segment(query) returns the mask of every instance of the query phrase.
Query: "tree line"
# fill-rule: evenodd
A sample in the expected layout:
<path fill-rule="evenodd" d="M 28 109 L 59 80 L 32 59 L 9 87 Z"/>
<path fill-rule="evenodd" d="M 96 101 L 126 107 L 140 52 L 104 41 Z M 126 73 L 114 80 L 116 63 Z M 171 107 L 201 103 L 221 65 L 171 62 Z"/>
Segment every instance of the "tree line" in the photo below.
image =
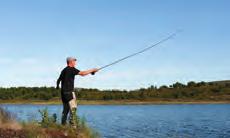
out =
<path fill-rule="evenodd" d="M 83 100 L 172 100 L 176 99 L 181 100 L 179 99 L 188 100 L 217 100 L 215 101 L 224 100 L 230 100 L 230 81 L 210 82 L 194 82 L 192 81 L 185 84 L 177 82 L 173 84 L 168 86 L 164 85 L 159 87 L 153 86 L 146 88 L 142 88 L 134 90 L 103 90 L 95 89 L 81 88 L 75 89 L 78 99 Z M 53 87 L 12 87 L 8 88 L 0 88 L 0 100 L 49 100 L 60 97 L 60 90 L 57 90 Z"/>

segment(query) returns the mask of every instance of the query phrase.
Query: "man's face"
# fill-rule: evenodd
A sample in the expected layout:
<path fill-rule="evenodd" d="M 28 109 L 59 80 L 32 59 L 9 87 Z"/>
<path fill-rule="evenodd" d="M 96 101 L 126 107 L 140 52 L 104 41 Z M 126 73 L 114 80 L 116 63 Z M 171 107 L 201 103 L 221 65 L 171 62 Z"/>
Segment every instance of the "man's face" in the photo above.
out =
<path fill-rule="evenodd" d="M 76 62 L 75 60 L 71 61 L 73 62 L 72 65 L 73 63 L 73 67 L 75 67 L 77 63 Z"/>
<path fill-rule="evenodd" d="M 75 60 L 71 60 L 69 63 L 69 66 L 74 67 L 75 67 L 77 63 L 76 62 Z"/>

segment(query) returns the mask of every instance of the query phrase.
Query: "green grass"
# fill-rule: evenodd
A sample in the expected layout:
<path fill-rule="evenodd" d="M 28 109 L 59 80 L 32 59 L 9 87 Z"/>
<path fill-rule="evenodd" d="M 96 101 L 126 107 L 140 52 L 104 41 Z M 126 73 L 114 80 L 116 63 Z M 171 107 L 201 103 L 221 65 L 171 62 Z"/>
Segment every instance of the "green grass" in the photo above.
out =
<path fill-rule="evenodd" d="M 0 128 L 0 132 L 4 135 L 4 133 L 10 137 L 16 137 L 37 138 L 56 138 L 60 137 L 77 138 L 98 138 L 100 137 L 99 133 L 94 130 L 88 126 L 85 119 L 81 119 L 79 118 L 76 123 L 77 123 L 77 128 L 72 128 L 71 126 L 67 125 L 64 126 L 58 123 L 57 124 L 57 119 L 55 114 L 51 115 L 50 116 L 47 109 L 40 110 L 39 112 L 41 116 L 41 120 L 40 122 L 36 121 L 24 122 L 18 122 L 16 121 L 11 113 L 6 111 L 1 108 L 0 109 L 0 124 L 1 124 Z M 15 124 L 13 125 L 8 125 L 10 124 Z"/>

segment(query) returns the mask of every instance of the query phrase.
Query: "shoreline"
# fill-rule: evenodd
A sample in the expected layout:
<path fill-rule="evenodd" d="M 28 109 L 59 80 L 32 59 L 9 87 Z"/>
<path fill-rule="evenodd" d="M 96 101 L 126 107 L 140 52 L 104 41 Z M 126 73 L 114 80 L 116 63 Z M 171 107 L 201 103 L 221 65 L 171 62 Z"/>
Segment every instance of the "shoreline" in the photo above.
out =
<path fill-rule="evenodd" d="M 199 100 L 148 100 L 144 101 L 140 100 L 106 100 L 108 101 L 102 100 L 77 100 L 77 104 L 80 105 L 155 105 L 174 104 L 230 104 L 230 101 L 225 101 Z M 15 104 L 19 105 L 23 104 L 42 105 L 57 105 L 62 104 L 61 100 L 47 100 L 49 101 L 43 100 L 0 100 L 0 104 Z"/>

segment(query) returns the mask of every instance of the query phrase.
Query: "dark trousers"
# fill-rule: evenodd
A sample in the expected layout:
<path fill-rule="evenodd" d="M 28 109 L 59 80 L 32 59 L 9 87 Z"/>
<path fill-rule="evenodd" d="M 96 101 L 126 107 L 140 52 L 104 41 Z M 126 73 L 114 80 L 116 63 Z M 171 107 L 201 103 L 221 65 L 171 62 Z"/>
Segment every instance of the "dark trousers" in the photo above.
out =
<path fill-rule="evenodd" d="M 77 116 L 76 118 L 76 113 L 77 107 L 75 94 L 73 92 L 73 99 L 68 102 L 63 102 L 63 106 L 62 119 L 62 124 L 65 125 L 67 120 L 68 114 L 70 111 L 70 115 L 69 122 L 70 124 L 75 127 L 76 126 Z"/>

